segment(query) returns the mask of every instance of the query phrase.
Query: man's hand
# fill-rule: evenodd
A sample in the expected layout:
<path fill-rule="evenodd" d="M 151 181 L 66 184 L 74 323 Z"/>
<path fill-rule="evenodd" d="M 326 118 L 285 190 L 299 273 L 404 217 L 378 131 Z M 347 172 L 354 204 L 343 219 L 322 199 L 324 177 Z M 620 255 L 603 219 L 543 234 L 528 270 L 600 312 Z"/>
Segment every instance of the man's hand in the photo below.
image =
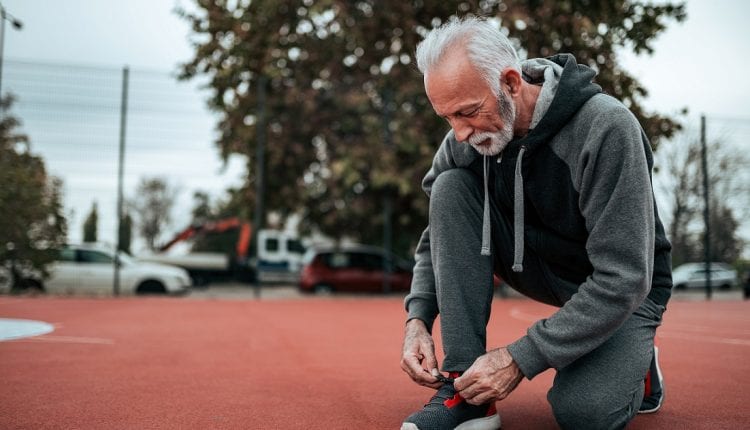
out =
<path fill-rule="evenodd" d="M 401 368 L 418 384 L 436 389 L 442 385 L 434 375 L 438 374 L 437 363 L 434 350 L 434 342 L 423 321 L 416 319 L 412 319 L 406 323 L 405 333 L 401 363 Z"/>
<path fill-rule="evenodd" d="M 465 371 L 462 376 L 455 380 L 454 386 L 461 396 L 470 404 L 479 405 L 494 401 L 501 400 L 508 396 L 517 386 L 524 376 L 506 348 L 500 348 L 491 351 L 477 358 L 470 368 Z"/>

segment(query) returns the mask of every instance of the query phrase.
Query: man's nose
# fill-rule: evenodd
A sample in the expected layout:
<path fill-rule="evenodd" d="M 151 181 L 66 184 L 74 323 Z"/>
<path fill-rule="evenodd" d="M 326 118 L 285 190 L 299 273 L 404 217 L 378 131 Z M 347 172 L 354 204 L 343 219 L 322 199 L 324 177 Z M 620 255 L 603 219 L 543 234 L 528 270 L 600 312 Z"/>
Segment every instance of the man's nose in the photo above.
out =
<path fill-rule="evenodd" d="M 461 120 L 454 120 L 451 125 L 454 131 L 454 135 L 459 142 L 465 142 L 473 133 L 473 127 L 465 121 Z"/>

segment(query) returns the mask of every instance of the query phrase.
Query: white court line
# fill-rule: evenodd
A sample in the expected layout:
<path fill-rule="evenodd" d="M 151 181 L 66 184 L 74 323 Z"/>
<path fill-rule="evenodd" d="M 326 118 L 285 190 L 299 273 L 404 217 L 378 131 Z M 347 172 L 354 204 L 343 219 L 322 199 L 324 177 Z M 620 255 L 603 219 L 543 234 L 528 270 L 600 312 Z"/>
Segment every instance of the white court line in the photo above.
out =
<path fill-rule="evenodd" d="M 84 344 L 114 345 L 115 341 L 111 339 L 99 338 L 76 337 L 72 336 L 55 336 L 46 335 L 16 340 L 13 342 L 33 342 L 35 343 L 40 342 L 61 343 Z"/>
<path fill-rule="evenodd" d="M 54 327 L 50 324 L 42 321 L 20 319 L 0 318 L 0 341 L 5 341 L 34 336 L 38 336 L 50 333 L 54 331 Z"/>
<path fill-rule="evenodd" d="M 40 321 L 18 319 L 0 318 L 0 342 L 4 341 L 25 342 L 45 342 L 58 343 L 81 344 L 89 344 L 112 345 L 116 342 L 111 339 L 86 337 L 49 335 L 55 330 L 63 326 L 63 323 L 57 323 L 51 324 L 46 322 Z"/>

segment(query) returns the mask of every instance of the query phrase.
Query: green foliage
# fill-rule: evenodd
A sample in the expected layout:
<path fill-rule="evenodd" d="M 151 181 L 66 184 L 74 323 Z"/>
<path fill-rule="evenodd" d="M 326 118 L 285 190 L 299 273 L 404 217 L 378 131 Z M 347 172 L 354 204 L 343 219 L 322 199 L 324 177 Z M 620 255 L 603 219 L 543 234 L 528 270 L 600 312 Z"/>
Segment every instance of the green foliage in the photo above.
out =
<path fill-rule="evenodd" d="M 46 274 L 45 268 L 55 257 L 55 250 L 64 244 L 66 239 L 67 223 L 63 213 L 62 198 L 62 183 L 60 179 L 47 175 L 43 159 L 30 152 L 28 137 L 15 131 L 20 122 L 8 113 L 13 101 L 12 97 L 4 97 L 0 103 L 0 185 L 0 255 L 0 265 L 6 264 L 10 259 L 22 262 Z"/>
<path fill-rule="evenodd" d="M 550 0 L 505 1 L 500 8 L 504 26 L 509 30 L 509 36 L 518 41 L 529 57 L 545 57 L 561 51 L 574 54 L 579 63 L 587 65 L 598 72 L 596 79 L 605 92 L 619 99 L 636 115 L 655 147 L 664 139 L 672 137 L 681 128 L 674 120 L 658 114 L 645 112 L 640 102 L 649 94 L 647 90 L 618 64 L 616 50 L 623 48 L 630 49 L 639 54 L 654 52 L 651 44 L 655 37 L 665 29 L 667 20 L 682 21 L 686 16 L 684 4 L 663 3 L 655 5 L 649 2 L 618 0 L 611 1 L 577 0 L 560 1 Z"/>
<path fill-rule="evenodd" d="M 177 189 L 171 186 L 165 179 L 156 177 L 154 178 L 142 178 L 139 183 L 136 192 L 136 196 L 129 204 L 137 218 L 137 225 L 139 234 L 144 238 L 148 247 L 152 251 L 156 249 L 156 242 L 161 236 L 165 228 L 171 224 L 171 213 L 177 193 Z"/>
<path fill-rule="evenodd" d="M 217 145 L 224 157 L 237 153 L 248 155 L 248 176 L 246 186 L 234 192 L 231 204 L 244 211 L 254 210 L 255 155 L 258 120 L 257 82 L 266 82 L 265 126 L 266 132 L 266 207 L 285 216 L 302 210 L 303 226 L 318 228 L 332 237 L 350 236 L 367 243 L 379 243 L 382 238 L 382 207 L 385 196 L 393 196 L 394 247 L 402 254 L 415 243 L 427 219 L 427 202 L 419 185 L 448 126 L 433 113 L 412 56 L 425 31 L 455 15 L 475 14 L 495 17 L 527 57 L 546 56 L 559 51 L 570 52 L 599 71 L 598 84 L 632 108 L 655 144 L 679 128 L 673 120 L 656 114 L 646 114 L 640 104 L 647 91 L 618 66 L 615 50 L 622 47 L 650 53 L 652 39 L 664 29 L 667 19 L 683 20 L 685 7 L 668 4 L 657 6 L 635 1 L 537 0 L 516 1 L 374 0 L 347 1 L 339 0 L 256 0 L 249 2 L 197 0 L 197 13 L 179 12 L 191 23 L 195 38 L 195 58 L 182 67 L 182 79 L 208 75 L 213 93 L 210 104 L 220 115 Z"/>
<path fill-rule="evenodd" d="M 97 242 L 98 211 L 96 202 L 94 202 L 91 211 L 85 221 L 83 227 L 83 242 Z"/>
<path fill-rule="evenodd" d="M 214 216 L 214 211 L 211 205 L 210 197 L 207 192 L 200 191 L 196 191 L 193 195 L 194 202 L 194 206 L 192 210 L 192 217 L 194 223 L 198 222 L 202 222 L 206 220 L 212 219 Z"/>

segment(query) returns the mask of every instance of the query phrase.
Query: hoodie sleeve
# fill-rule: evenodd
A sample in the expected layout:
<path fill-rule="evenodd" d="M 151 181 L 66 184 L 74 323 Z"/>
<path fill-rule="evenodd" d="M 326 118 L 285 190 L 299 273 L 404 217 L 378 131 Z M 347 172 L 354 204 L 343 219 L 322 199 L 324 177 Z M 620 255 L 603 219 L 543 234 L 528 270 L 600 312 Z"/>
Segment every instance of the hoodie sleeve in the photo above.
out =
<path fill-rule="evenodd" d="M 408 313 L 407 321 L 415 318 L 423 320 L 431 333 L 433 323 L 439 312 L 435 290 L 435 278 L 432 263 L 429 232 L 429 224 L 420 237 L 415 253 L 415 263 L 410 293 L 405 297 L 405 307 Z M 434 157 L 432 165 L 422 182 L 422 188 L 429 197 L 431 193 L 432 185 L 437 177 L 443 172 L 456 167 L 464 167 L 470 165 L 478 155 L 469 145 L 461 144 L 456 141 L 451 130 L 445 137 Z"/>
<path fill-rule="evenodd" d="M 528 329 L 527 334 L 509 346 L 510 352 L 526 377 L 530 379 L 550 367 L 560 369 L 596 348 L 609 339 L 643 301 L 649 291 L 653 272 L 655 229 L 653 194 L 650 177 L 650 146 L 634 116 L 623 106 L 618 104 L 616 108 L 599 111 L 585 129 L 576 133 L 586 139 L 573 174 L 573 181 L 579 192 L 579 207 L 589 235 L 586 244 L 586 250 L 594 270 L 572 297 L 551 317 L 536 322 Z"/>

